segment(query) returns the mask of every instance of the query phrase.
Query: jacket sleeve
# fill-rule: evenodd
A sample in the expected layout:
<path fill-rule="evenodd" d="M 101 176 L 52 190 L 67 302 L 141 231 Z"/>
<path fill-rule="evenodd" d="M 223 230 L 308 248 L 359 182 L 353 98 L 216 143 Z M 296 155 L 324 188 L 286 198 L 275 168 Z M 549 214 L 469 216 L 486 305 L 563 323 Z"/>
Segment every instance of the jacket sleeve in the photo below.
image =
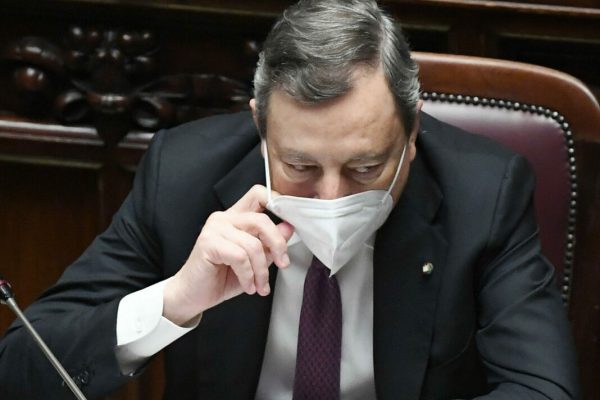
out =
<path fill-rule="evenodd" d="M 487 379 L 491 392 L 480 398 L 489 400 L 546 399 L 559 400 L 580 398 L 575 352 L 565 310 L 554 280 L 554 269 L 542 254 L 533 207 L 534 178 L 528 163 L 520 156 L 515 156 L 509 162 L 499 191 L 493 220 L 484 257 L 481 259 L 477 291 L 479 309 L 478 316 L 477 346 L 486 370 Z"/>
<path fill-rule="evenodd" d="M 43 294 L 25 313 L 39 333 L 89 399 L 101 397 L 113 391 L 130 378 L 121 374 L 115 355 L 116 337 L 116 318 L 119 301 L 127 294 L 152 284 L 164 278 L 161 268 L 161 254 L 154 229 L 154 210 L 160 167 L 160 153 L 164 132 L 158 132 L 141 163 L 132 190 L 115 216 L 109 228 L 96 239 L 77 261 L 67 268 L 57 283 Z M 71 399 L 72 395 L 20 323 L 14 322 L 0 342 L 0 399 Z"/>

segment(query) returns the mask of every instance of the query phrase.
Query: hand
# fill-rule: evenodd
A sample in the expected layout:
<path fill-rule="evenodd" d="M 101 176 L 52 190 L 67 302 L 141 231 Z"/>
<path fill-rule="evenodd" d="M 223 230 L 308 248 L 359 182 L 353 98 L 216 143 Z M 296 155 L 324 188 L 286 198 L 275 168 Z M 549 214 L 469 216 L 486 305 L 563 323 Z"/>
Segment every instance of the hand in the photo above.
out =
<path fill-rule="evenodd" d="M 276 226 L 264 212 L 267 201 L 267 190 L 264 186 L 256 185 L 228 210 L 211 214 L 205 224 L 188 259 L 180 271 L 167 283 L 164 293 L 163 316 L 178 325 L 183 325 L 207 309 L 242 293 L 267 296 L 270 292 L 268 267 L 273 263 L 280 268 L 288 267 L 290 261 L 287 252 L 287 240 L 293 235 L 293 227 L 284 221 Z"/>

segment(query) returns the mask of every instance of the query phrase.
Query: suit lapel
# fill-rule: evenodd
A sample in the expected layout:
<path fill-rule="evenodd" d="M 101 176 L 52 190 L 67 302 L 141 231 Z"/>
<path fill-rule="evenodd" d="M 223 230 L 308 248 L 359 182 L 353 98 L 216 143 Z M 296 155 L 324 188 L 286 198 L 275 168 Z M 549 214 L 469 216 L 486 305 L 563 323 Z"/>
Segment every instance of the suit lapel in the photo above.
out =
<path fill-rule="evenodd" d="M 253 185 L 258 184 L 265 185 L 265 173 L 263 159 L 260 150 L 260 145 L 256 145 L 237 165 L 214 186 L 214 190 L 217 197 L 223 206 L 223 209 L 228 209 L 247 192 L 248 192 Z"/>
<path fill-rule="evenodd" d="M 260 374 L 268 330 L 272 301 L 272 295 L 265 297 L 256 295 L 250 296 L 242 294 L 204 313 L 202 322 L 199 327 L 201 344 L 199 351 L 199 358 L 206 369 L 201 375 L 199 398 L 240 399 L 253 399 L 255 394 Z M 264 184 L 265 176 L 259 146 L 256 146 L 232 171 L 216 184 L 214 190 L 224 209 L 228 209 L 255 184 Z M 271 267 L 270 284 L 274 288 L 276 277 L 276 268 Z"/>
<path fill-rule="evenodd" d="M 434 220 L 441 202 L 442 195 L 422 159 L 418 156 L 412 163 L 408 182 L 401 198 L 383 227 L 377 233 L 374 255 L 374 350 L 375 381 L 378 399 L 418 399 L 426 370 L 432 337 L 438 290 L 440 286 L 447 246 L 441 227 Z M 423 268 L 426 263 L 432 263 L 433 269 L 429 275 Z"/>

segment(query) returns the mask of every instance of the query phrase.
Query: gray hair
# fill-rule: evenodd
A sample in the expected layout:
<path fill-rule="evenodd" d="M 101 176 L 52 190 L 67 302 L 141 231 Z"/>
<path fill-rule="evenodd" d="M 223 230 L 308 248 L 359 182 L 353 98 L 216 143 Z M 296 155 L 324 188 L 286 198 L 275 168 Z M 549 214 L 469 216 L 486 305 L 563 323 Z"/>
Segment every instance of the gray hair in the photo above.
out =
<path fill-rule="evenodd" d="M 256 100 L 258 127 L 262 135 L 266 135 L 266 123 L 269 99 L 272 92 L 281 89 L 298 101 L 314 104 L 343 96 L 353 88 L 354 71 L 360 67 L 377 68 L 381 67 L 393 95 L 407 134 L 411 132 L 415 122 L 419 95 L 418 66 L 411 57 L 409 47 L 399 26 L 372 0 L 302 0 L 287 9 L 277 21 L 268 35 L 259 58 L 254 78 L 254 96 Z"/>

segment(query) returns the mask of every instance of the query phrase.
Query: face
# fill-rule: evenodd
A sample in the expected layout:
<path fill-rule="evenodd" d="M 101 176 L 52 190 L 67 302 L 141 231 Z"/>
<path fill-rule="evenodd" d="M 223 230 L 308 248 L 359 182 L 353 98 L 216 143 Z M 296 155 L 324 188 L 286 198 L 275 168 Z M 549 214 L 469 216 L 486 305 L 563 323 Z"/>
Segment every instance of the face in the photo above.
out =
<path fill-rule="evenodd" d="M 416 153 L 415 141 L 419 123 L 410 134 L 406 133 L 396 109 L 393 97 L 382 71 L 365 70 L 356 71 L 355 87 L 346 95 L 328 102 L 316 104 L 305 104 L 295 100 L 282 91 L 275 91 L 271 95 L 267 119 L 267 143 L 270 166 L 272 188 L 282 194 L 323 199 L 334 199 L 372 189 L 387 189 L 391 183 L 401 158 L 403 148 L 406 143 L 406 152 L 399 176 L 391 193 L 395 203 L 398 199 L 407 180 L 410 164 Z M 255 112 L 255 103 L 253 99 L 249 105 Z"/>

